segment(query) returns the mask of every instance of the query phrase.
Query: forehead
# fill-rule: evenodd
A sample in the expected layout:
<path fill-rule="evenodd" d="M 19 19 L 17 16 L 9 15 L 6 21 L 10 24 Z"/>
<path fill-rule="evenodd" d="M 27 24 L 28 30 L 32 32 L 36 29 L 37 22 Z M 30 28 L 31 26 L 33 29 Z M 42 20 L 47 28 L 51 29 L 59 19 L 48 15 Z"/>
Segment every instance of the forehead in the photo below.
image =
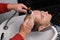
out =
<path fill-rule="evenodd" d="M 41 12 L 39 11 L 34 11 L 34 15 L 37 16 L 41 16 Z"/>

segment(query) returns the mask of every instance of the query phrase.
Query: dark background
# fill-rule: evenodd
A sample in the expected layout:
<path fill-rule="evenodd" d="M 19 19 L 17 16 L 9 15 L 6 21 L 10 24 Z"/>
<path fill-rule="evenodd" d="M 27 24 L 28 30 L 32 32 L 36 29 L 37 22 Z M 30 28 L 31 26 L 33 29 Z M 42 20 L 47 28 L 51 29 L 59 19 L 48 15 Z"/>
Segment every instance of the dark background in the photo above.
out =
<path fill-rule="evenodd" d="M 33 10 L 37 10 L 35 9 L 47 11 L 51 14 L 53 15 L 51 16 L 53 16 L 51 21 L 52 23 L 60 26 L 60 0 L 18 0 L 18 3 L 22 3 L 26 5 L 26 6 L 30 6 L 32 9 Z"/>

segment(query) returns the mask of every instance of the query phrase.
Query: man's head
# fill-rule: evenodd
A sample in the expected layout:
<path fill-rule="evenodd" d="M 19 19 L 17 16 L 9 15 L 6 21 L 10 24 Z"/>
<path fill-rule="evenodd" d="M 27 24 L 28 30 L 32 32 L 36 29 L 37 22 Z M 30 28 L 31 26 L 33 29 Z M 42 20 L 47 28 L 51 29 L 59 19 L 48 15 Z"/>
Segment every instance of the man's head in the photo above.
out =
<path fill-rule="evenodd" d="M 33 10 L 35 17 L 35 22 L 39 23 L 40 24 L 40 28 L 39 26 L 38 30 L 42 30 L 46 28 L 46 26 L 47 28 L 49 24 L 52 17 L 50 13 L 49 15 L 48 12 L 41 11 L 37 10 L 35 10 L 34 12 Z"/>

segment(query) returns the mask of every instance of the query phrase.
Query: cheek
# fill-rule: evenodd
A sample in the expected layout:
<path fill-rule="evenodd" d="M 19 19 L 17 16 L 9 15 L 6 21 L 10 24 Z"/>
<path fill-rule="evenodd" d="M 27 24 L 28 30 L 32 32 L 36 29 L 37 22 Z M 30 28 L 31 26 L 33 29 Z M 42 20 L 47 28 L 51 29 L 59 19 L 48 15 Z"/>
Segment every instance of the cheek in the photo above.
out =
<path fill-rule="evenodd" d="M 51 19 L 50 15 L 49 17 L 48 15 L 46 18 L 47 21 L 50 21 Z"/>
<path fill-rule="evenodd" d="M 46 23 L 50 22 L 50 17 L 45 17 L 42 21 L 42 22 Z"/>

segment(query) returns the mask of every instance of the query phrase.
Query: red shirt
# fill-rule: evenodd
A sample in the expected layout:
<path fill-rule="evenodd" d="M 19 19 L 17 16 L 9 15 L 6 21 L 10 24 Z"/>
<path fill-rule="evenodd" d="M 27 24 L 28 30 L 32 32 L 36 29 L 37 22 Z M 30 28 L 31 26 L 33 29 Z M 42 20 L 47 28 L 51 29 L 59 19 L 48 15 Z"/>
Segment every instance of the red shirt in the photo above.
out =
<path fill-rule="evenodd" d="M 4 13 L 8 11 L 7 6 L 7 4 L 0 3 L 0 14 Z"/>
<path fill-rule="evenodd" d="M 0 14 L 10 11 L 7 9 L 7 4 L 0 3 Z M 20 34 L 17 34 L 12 38 L 9 40 L 24 40 L 24 39 Z"/>
<path fill-rule="evenodd" d="M 25 40 L 23 38 L 20 34 L 17 34 L 12 38 L 9 40 Z"/>

